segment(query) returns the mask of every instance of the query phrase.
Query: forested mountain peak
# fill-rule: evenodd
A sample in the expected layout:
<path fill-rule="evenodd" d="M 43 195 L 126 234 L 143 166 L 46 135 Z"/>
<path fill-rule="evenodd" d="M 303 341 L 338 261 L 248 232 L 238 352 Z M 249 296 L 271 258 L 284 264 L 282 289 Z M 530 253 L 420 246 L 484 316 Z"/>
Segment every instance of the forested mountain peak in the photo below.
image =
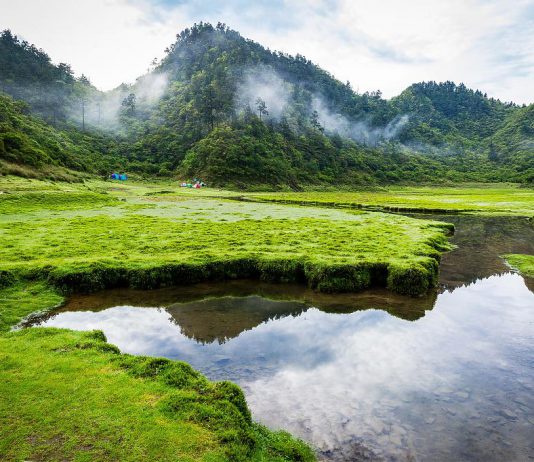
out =
<path fill-rule="evenodd" d="M 503 103 L 463 84 L 427 82 L 415 83 L 391 100 L 384 99 L 379 91 L 359 93 L 301 55 L 293 56 L 266 48 L 222 24 L 199 23 L 179 33 L 160 63 L 131 85 L 124 84 L 107 93 L 100 92 L 83 77 L 76 80 L 67 64 L 53 65 L 46 53 L 5 31 L 0 42 L 0 62 L 5 64 L 0 72 L 4 92 L 30 103 L 32 110 L 54 125 L 76 126 L 83 131 L 111 137 L 114 154 L 129 163 L 131 170 L 153 174 L 203 177 L 213 184 L 243 186 L 258 184 L 298 187 L 305 184 L 342 183 L 346 185 L 431 179 L 450 180 L 468 179 L 532 181 L 534 165 L 528 130 L 517 129 L 517 125 L 530 126 L 533 113 L 510 103 Z M 503 134 L 514 132 L 513 143 Z M 31 73 L 36 66 L 42 70 Z"/>
<path fill-rule="evenodd" d="M 171 72 L 174 78 L 183 79 L 191 78 L 198 70 L 208 71 L 217 69 L 217 73 L 214 77 L 219 79 L 223 73 L 225 78 L 233 80 L 236 85 L 244 79 L 253 78 L 268 80 L 273 74 L 279 79 L 293 85 L 297 85 L 299 90 L 308 92 L 320 96 L 329 107 L 335 108 L 341 113 L 346 113 L 354 117 L 368 113 L 380 103 L 385 104 L 381 97 L 380 91 L 366 93 L 359 95 L 354 92 L 349 83 L 342 83 L 329 73 L 299 54 L 294 56 L 278 51 L 272 51 L 253 41 L 242 37 L 238 32 L 228 28 L 225 24 L 218 23 L 215 27 L 208 23 L 200 23 L 177 34 L 177 41 L 167 49 L 167 54 L 159 68 Z M 268 71 L 272 75 L 265 75 Z M 235 87 L 230 89 L 236 91 Z"/>

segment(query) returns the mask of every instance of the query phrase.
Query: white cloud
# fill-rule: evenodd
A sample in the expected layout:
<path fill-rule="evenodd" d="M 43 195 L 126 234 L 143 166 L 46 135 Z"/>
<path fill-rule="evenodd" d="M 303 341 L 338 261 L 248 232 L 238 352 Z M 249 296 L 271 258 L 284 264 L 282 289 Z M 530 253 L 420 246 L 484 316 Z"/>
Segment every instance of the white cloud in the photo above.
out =
<path fill-rule="evenodd" d="M 177 21 L 175 28 L 161 27 L 154 21 L 147 21 L 147 12 L 139 5 L 131 4 L 124 0 L 101 0 L 81 1 L 55 0 L 28 0 L 15 3 L 10 0 L 0 0 L 0 28 L 9 28 L 16 34 L 44 49 L 51 57 L 54 62 L 68 62 L 78 74 L 85 73 L 97 87 L 108 90 L 124 82 L 133 82 L 136 78 L 145 73 L 153 58 L 163 56 L 165 47 L 174 41 L 175 33 L 189 24 L 186 18 L 183 22 Z"/>
<path fill-rule="evenodd" d="M 438 0 L 414 0 L 403 2 L 388 0 L 369 2 L 362 0 L 275 0 L 270 2 L 234 0 L 225 2 L 192 0 L 188 1 L 108 0 L 77 1 L 59 0 L 26 0 L 16 4 L 9 0 L 0 0 L 1 17 L 0 27 L 7 27 L 46 50 L 55 61 L 69 61 L 78 73 L 85 72 L 100 88 L 109 89 L 125 81 L 131 81 L 144 72 L 153 58 L 162 56 L 164 48 L 174 41 L 175 34 L 196 21 L 225 22 L 232 28 L 272 49 L 303 54 L 329 71 L 342 81 L 348 80 L 360 91 L 381 89 L 386 97 L 394 96 L 412 83 L 425 80 L 453 80 L 481 90 L 501 99 L 527 103 L 534 102 L 534 2 L 530 0 L 452 0 L 445 2 Z"/>

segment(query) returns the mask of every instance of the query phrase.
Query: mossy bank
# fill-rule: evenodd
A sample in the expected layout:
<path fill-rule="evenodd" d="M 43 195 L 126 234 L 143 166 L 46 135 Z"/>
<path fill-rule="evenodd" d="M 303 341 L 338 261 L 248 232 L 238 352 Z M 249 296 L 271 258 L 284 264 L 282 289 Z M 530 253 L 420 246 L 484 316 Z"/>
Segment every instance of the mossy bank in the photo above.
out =
<path fill-rule="evenodd" d="M 518 270 L 525 276 L 532 278 L 534 278 L 534 255 L 514 254 L 509 254 L 504 256 L 507 262 L 514 268 Z"/>
<path fill-rule="evenodd" d="M 211 462 L 234 461 L 315 461 L 312 449 L 284 432 L 273 432 L 253 422 L 242 392 L 236 385 L 228 382 L 211 383 L 187 364 L 161 358 L 141 357 L 120 354 L 115 346 L 106 343 L 102 332 L 74 332 L 65 330 L 33 328 L 0 336 L 0 412 L 0 458 L 4 461 L 37 460 L 116 461 L 200 461 Z"/>
<path fill-rule="evenodd" d="M 251 204 L 205 197 L 201 194 L 194 196 L 172 185 L 158 191 L 161 185 L 131 185 L 119 187 L 111 183 L 98 182 L 77 186 L 56 185 L 35 181 L 25 186 L 19 179 L 13 183 L 5 182 L 5 194 L 0 195 L 0 229 L 3 245 L 0 249 L 0 280 L 5 289 L 40 281 L 58 293 L 85 292 L 124 286 L 147 289 L 212 280 L 249 277 L 276 282 L 300 282 L 322 292 L 358 291 L 373 286 L 384 286 L 401 294 L 421 295 L 436 284 L 440 254 L 449 248 L 446 235 L 452 230 L 452 225 L 379 213 L 317 209 L 265 204 Z M 22 307 L 21 316 L 28 314 Z"/>

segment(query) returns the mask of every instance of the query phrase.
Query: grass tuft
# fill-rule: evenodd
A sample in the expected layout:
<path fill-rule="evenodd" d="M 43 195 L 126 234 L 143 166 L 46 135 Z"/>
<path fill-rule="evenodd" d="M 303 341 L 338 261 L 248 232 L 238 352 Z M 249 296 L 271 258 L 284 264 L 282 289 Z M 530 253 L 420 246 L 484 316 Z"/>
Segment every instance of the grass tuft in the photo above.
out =
<path fill-rule="evenodd" d="M 507 261 L 512 267 L 517 269 L 524 275 L 530 277 L 534 277 L 534 255 L 514 254 L 509 254 L 504 256 Z"/>

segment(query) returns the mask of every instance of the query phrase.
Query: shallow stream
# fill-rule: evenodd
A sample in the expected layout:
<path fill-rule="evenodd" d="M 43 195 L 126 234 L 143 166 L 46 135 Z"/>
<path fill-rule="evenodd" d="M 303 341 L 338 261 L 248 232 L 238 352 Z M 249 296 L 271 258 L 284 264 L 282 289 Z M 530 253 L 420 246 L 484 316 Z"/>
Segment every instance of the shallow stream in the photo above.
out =
<path fill-rule="evenodd" d="M 459 248 L 443 256 L 439 291 L 418 299 L 400 297 L 383 290 L 336 296 L 320 295 L 300 286 L 267 284 L 256 281 L 234 281 L 144 292 L 123 289 L 72 297 L 62 308 L 47 316 L 32 320 L 31 325 L 104 330 L 109 342 L 117 345 L 124 352 L 184 360 L 214 380 L 229 379 L 243 387 L 255 418 L 273 428 L 283 428 L 315 445 L 322 460 L 341 461 L 368 460 L 405 461 L 534 461 L 534 282 L 511 271 L 499 256 L 508 253 L 534 253 L 534 225 L 523 218 L 452 216 L 431 216 L 457 225 L 453 241 Z"/>

